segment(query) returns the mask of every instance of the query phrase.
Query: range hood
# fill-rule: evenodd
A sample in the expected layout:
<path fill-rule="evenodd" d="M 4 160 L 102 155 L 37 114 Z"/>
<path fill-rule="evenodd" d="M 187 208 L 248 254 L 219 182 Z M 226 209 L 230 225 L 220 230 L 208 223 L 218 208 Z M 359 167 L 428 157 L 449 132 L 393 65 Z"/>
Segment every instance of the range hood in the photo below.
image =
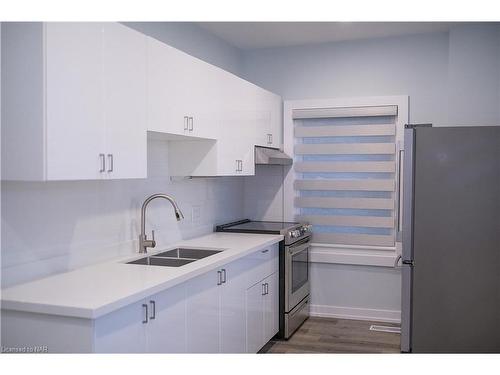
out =
<path fill-rule="evenodd" d="M 293 163 L 293 159 L 283 152 L 278 149 L 258 146 L 255 146 L 255 165 L 290 165 Z"/>

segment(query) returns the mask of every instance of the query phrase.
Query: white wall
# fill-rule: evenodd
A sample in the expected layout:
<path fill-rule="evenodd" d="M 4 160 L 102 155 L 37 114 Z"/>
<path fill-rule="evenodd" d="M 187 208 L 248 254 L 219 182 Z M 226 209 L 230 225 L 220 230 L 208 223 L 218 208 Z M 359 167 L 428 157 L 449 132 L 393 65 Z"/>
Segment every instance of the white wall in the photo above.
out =
<path fill-rule="evenodd" d="M 249 219 L 256 220 L 283 221 L 283 191 L 284 169 L 286 167 L 275 165 L 256 165 L 255 172 L 255 176 L 251 176 L 245 177 L 244 188 L 244 217 Z"/>
<path fill-rule="evenodd" d="M 155 229 L 158 247 L 165 246 L 179 240 L 211 232 L 214 224 L 240 219 L 243 215 L 243 177 L 189 180 L 171 183 L 167 171 L 168 143 L 155 140 L 148 140 L 148 180 L 138 180 L 21 183 L 17 182 L 2 182 L 1 210 L 2 218 L 1 244 L 2 258 L 2 287 L 34 279 L 109 259 L 121 254 L 137 251 L 137 237 L 139 233 L 140 207 L 145 197 L 152 193 L 163 192 L 170 194 L 177 200 L 186 217 L 181 223 L 175 221 L 171 207 L 166 201 L 160 200 L 151 203 L 148 212 L 147 230 Z M 242 69 L 238 50 L 196 26 L 188 23 L 135 23 L 131 26 L 209 62 L 236 73 Z M 198 213 L 193 221 L 192 215 L 193 207 Z"/>
<path fill-rule="evenodd" d="M 288 99 L 304 99 L 367 96 L 410 95 L 410 119 L 412 123 L 430 122 L 437 126 L 448 125 L 491 125 L 500 123 L 500 58 L 500 32 L 498 24 L 469 24 L 452 28 L 449 33 L 437 33 L 292 47 L 262 49 L 245 52 L 243 77 Z M 400 307 L 400 273 L 392 268 L 342 265 L 318 263 L 311 266 L 312 311 L 316 313 L 333 316 L 356 316 L 393 320 Z M 272 196 L 266 204 L 265 199 L 269 191 L 278 191 L 279 182 L 263 174 L 245 182 L 245 192 L 251 190 L 253 195 L 260 197 L 259 207 L 272 206 L 276 210 L 273 214 L 279 217 L 283 208 L 276 205 L 279 200 Z M 251 202 L 246 202 L 245 207 L 251 207 Z"/>

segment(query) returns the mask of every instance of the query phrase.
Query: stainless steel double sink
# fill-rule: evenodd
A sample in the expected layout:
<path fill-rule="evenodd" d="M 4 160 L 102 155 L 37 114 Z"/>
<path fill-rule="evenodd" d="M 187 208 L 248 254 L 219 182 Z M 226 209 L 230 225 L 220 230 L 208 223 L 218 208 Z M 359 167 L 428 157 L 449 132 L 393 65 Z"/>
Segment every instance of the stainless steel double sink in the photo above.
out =
<path fill-rule="evenodd" d="M 154 266 L 179 267 L 193 262 L 222 252 L 223 250 L 202 249 L 194 248 L 175 248 L 167 251 L 137 259 L 133 261 L 127 262 L 127 264 L 149 265 Z"/>

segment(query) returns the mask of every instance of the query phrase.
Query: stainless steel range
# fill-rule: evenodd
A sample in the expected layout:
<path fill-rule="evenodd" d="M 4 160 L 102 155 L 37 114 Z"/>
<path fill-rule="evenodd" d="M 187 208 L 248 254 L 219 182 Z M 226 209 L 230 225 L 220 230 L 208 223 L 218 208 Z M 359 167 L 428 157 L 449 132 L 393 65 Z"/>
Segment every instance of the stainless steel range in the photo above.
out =
<path fill-rule="evenodd" d="M 309 279 L 309 250 L 311 239 L 311 225 L 306 223 L 286 222 L 260 221 L 243 220 L 217 226 L 216 231 L 220 232 L 274 234 L 280 234 L 284 236 L 284 240 L 280 242 L 279 263 L 280 270 L 279 279 L 280 301 L 279 299 L 280 322 L 278 337 L 288 339 L 309 316 L 309 294 L 310 290 Z"/>

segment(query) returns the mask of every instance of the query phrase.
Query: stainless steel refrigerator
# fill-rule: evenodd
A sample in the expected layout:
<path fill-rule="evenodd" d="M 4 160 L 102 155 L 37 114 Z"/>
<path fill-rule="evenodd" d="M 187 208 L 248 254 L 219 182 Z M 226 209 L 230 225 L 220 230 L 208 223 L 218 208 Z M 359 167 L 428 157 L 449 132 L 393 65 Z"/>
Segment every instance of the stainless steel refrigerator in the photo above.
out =
<path fill-rule="evenodd" d="M 404 163 L 402 278 L 402 303 L 401 352 L 430 353 L 500 352 L 500 127 L 434 127 L 418 126 L 406 126 Z"/>

